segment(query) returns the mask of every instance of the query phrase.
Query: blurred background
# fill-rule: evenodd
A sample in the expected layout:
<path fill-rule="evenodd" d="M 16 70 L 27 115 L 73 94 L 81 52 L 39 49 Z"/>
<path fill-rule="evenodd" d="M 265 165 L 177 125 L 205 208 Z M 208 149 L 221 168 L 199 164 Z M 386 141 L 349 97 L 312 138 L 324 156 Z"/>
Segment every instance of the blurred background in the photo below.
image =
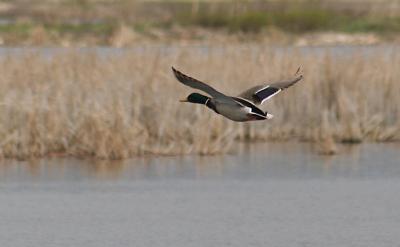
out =
<path fill-rule="evenodd" d="M 351 0 L 332 1 L 328 0 L 158 1 L 96 0 L 2 1 L 0 3 L 0 124 L 0 156 L 24 159 L 57 155 L 106 159 L 119 159 L 150 154 L 162 155 L 191 154 L 219 154 L 234 151 L 236 142 L 300 141 L 316 144 L 319 154 L 334 154 L 338 152 L 337 143 L 396 142 L 400 140 L 399 64 L 400 20 L 400 0 L 367 1 Z M 176 81 L 171 72 L 172 65 L 188 74 L 209 83 L 229 95 L 237 95 L 245 89 L 258 84 L 291 78 L 298 67 L 302 66 L 303 81 L 266 103 L 265 110 L 277 116 L 271 122 L 233 123 L 197 105 L 181 104 L 177 101 L 185 97 L 192 91 Z"/>
<path fill-rule="evenodd" d="M 0 246 L 11 247 L 96 246 L 200 246 L 278 246 L 319 247 L 323 246 L 388 247 L 399 246 L 400 160 L 400 0 L 254 0 L 210 1 L 57 0 L 0 0 Z M 171 66 L 232 96 L 258 84 L 292 79 L 300 65 L 303 80 L 264 103 L 262 108 L 275 116 L 272 120 L 242 123 L 230 121 L 203 106 L 178 102 L 194 91 L 180 83 L 172 75 Z"/>
<path fill-rule="evenodd" d="M 174 1 L 94 0 L 49 0 L 37 1 L 15 0 L 1 0 L 0 5 L 0 44 L 11 46 L 18 45 L 28 45 L 87 46 L 91 45 L 106 46 L 128 46 L 140 43 L 157 42 L 252 42 L 256 41 L 271 44 L 315 45 L 322 44 L 374 44 L 382 42 L 399 42 L 400 20 L 400 0 L 337 0 L 244 0 L 224 1 L 218 0 Z"/>

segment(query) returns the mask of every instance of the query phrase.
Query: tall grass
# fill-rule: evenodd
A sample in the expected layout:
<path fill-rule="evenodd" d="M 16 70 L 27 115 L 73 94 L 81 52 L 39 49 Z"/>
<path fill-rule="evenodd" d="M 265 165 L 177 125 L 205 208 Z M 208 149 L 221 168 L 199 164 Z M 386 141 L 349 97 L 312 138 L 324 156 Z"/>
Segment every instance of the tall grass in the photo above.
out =
<path fill-rule="evenodd" d="M 167 155 L 191 153 L 204 154 L 222 153 L 230 151 L 233 144 L 238 141 L 263 141 L 284 140 L 353 142 L 372 141 L 400 141 L 400 69 L 400 52 L 366 54 L 362 51 L 340 56 L 326 51 L 316 52 L 302 52 L 294 49 L 276 50 L 261 47 L 229 46 L 225 47 L 208 47 L 204 49 L 177 47 L 171 49 L 152 47 L 121 52 L 101 54 L 91 51 L 56 52 L 52 55 L 30 52 L 3 56 L 0 60 L 0 151 L 1 157 L 24 158 L 52 155 L 90 156 L 108 159 L 116 159 L 149 154 L 163 154 Z M 174 79 L 170 70 L 171 64 L 193 76 L 208 82 L 227 94 L 234 95 L 255 84 L 291 77 L 298 66 L 302 66 L 305 79 L 298 84 L 271 99 L 264 108 L 276 116 L 273 120 L 267 121 L 244 123 L 231 122 L 202 106 L 177 102 L 193 90 L 182 85 Z"/>

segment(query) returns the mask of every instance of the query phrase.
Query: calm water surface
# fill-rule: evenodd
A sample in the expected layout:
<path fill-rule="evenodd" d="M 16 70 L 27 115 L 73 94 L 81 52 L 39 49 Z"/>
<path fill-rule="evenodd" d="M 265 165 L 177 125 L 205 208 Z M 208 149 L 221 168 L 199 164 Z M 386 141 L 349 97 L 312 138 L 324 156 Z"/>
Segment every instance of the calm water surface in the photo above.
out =
<path fill-rule="evenodd" d="M 142 45 L 126 48 L 104 47 L 100 46 L 96 47 L 83 47 L 79 48 L 57 47 L 0 47 L 0 58 L 11 56 L 24 56 L 31 53 L 44 55 L 50 58 L 56 55 L 63 54 L 67 54 L 73 51 L 81 53 L 94 53 L 101 56 L 117 56 L 129 53 L 136 54 L 154 54 L 169 55 L 178 53 L 184 51 L 201 56 L 212 54 L 219 54 L 222 56 L 232 53 L 232 49 L 227 49 L 225 45 L 176 45 L 170 44 L 168 45 Z M 246 45 L 230 45 L 231 48 L 234 47 L 236 51 L 252 51 L 256 59 L 260 52 L 273 51 L 278 55 L 280 54 L 298 52 L 304 55 L 319 55 L 323 56 L 327 54 L 339 57 L 351 57 L 363 55 L 373 59 L 377 55 L 386 55 L 388 58 L 400 50 L 400 45 L 394 44 L 360 45 L 343 45 L 321 46 L 278 46 L 250 44 Z"/>
<path fill-rule="evenodd" d="M 200 246 L 336 246 L 400 246 L 400 145 L 366 144 L 358 146 L 341 147 L 341 155 L 330 157 L 316 155 L 307 144 L 259 144 L 242 148 L 238 153 L 224 156 L 202 157 L 198 156 L 145 158 L 116 162 L 64 159 L 43 160 L 35 162 L 1 162 L 0 171 L 0 246 L 8 247 L 29 246 L 39 247 L 52 246 Z"/>

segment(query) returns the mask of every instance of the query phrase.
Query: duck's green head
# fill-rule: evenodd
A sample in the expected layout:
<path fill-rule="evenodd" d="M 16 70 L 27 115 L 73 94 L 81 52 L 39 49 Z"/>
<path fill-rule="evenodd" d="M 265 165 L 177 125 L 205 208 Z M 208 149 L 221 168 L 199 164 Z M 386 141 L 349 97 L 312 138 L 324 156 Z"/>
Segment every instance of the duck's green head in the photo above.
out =
<path fill-rule="evenodd" d="M 197 93 L 192 93 L 185 99 L 180 101 L 183 102 L 187 102 L 201 104 L 206 104 L 207 102 L 210 98 L 201 94 Z"/>

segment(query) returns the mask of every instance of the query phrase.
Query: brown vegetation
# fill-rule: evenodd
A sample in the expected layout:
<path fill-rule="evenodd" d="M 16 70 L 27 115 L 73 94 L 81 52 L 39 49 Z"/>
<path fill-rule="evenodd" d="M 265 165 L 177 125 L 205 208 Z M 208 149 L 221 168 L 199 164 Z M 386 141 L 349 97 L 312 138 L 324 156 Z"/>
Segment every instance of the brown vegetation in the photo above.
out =
<path fill-rule="evenodd" d="M 55 46 L 127 46 L 153 42 L 172 42 L 221 43 L 228 39 L 232 42 L 250 42 L 256 41 L 271 44 L 319 45 L 324 44 L 355 44 L 398 43 L 400 39 L 400 2 L 389 0 L 374 1 L 370 0 L 361 3 L 357 0 L 300 0 L 278 1 L 274 0 L 218 1 L 203 0 L 189 1 L 177 1 L 95 0 L 53 0 L 33 1 L 19 0 L 11 1 L 0 0 L 0 44 L 11 46 L 30 45 Z"/>
<path fill-rule="evenodd" d="M 356 51 L 351 54 L 338 56 L 327 51 L 307 52 L 294 49 L 278 50 L 256 46 L 230 46 L 224 47 L 187 48 L 183 47 L 151 47 L 134 50 L 130 49 L 101 54 L 86 50 L 65 52 L 60 50 L 51 55 L 33 52 L 3 56 L 0 61 L 0 153 L 2 157 L 25 158 L 59 154 L 81 157 L 90 156 L 99 158 L 116 159 L 148 154 L 163 154 L 167 155 L 191 153 L 204 154 L 223 153 L 229 151 L 235 141 L 275 141 L 289 140 L 312 141 L 319 143 L 347 142 L 355 143 L 365 141 L 400 141 L 400 69 L 400 52 L 395 50 L 391 53 Z M 171 64 L 188 74 L 211 83 L 216 88 L 232 96 L 255 84 L 290 77 L 300 64 L 303 68 L 305 79 L 300 83 L 276 96 L 264 105 L 265 109 L 274 114 L 275 118 L 268 121 L 245 123 L 232 122 L 199 105 L 186 104 L 177 101 L 193 91 L 175 80 L 170 69 Z"/>

